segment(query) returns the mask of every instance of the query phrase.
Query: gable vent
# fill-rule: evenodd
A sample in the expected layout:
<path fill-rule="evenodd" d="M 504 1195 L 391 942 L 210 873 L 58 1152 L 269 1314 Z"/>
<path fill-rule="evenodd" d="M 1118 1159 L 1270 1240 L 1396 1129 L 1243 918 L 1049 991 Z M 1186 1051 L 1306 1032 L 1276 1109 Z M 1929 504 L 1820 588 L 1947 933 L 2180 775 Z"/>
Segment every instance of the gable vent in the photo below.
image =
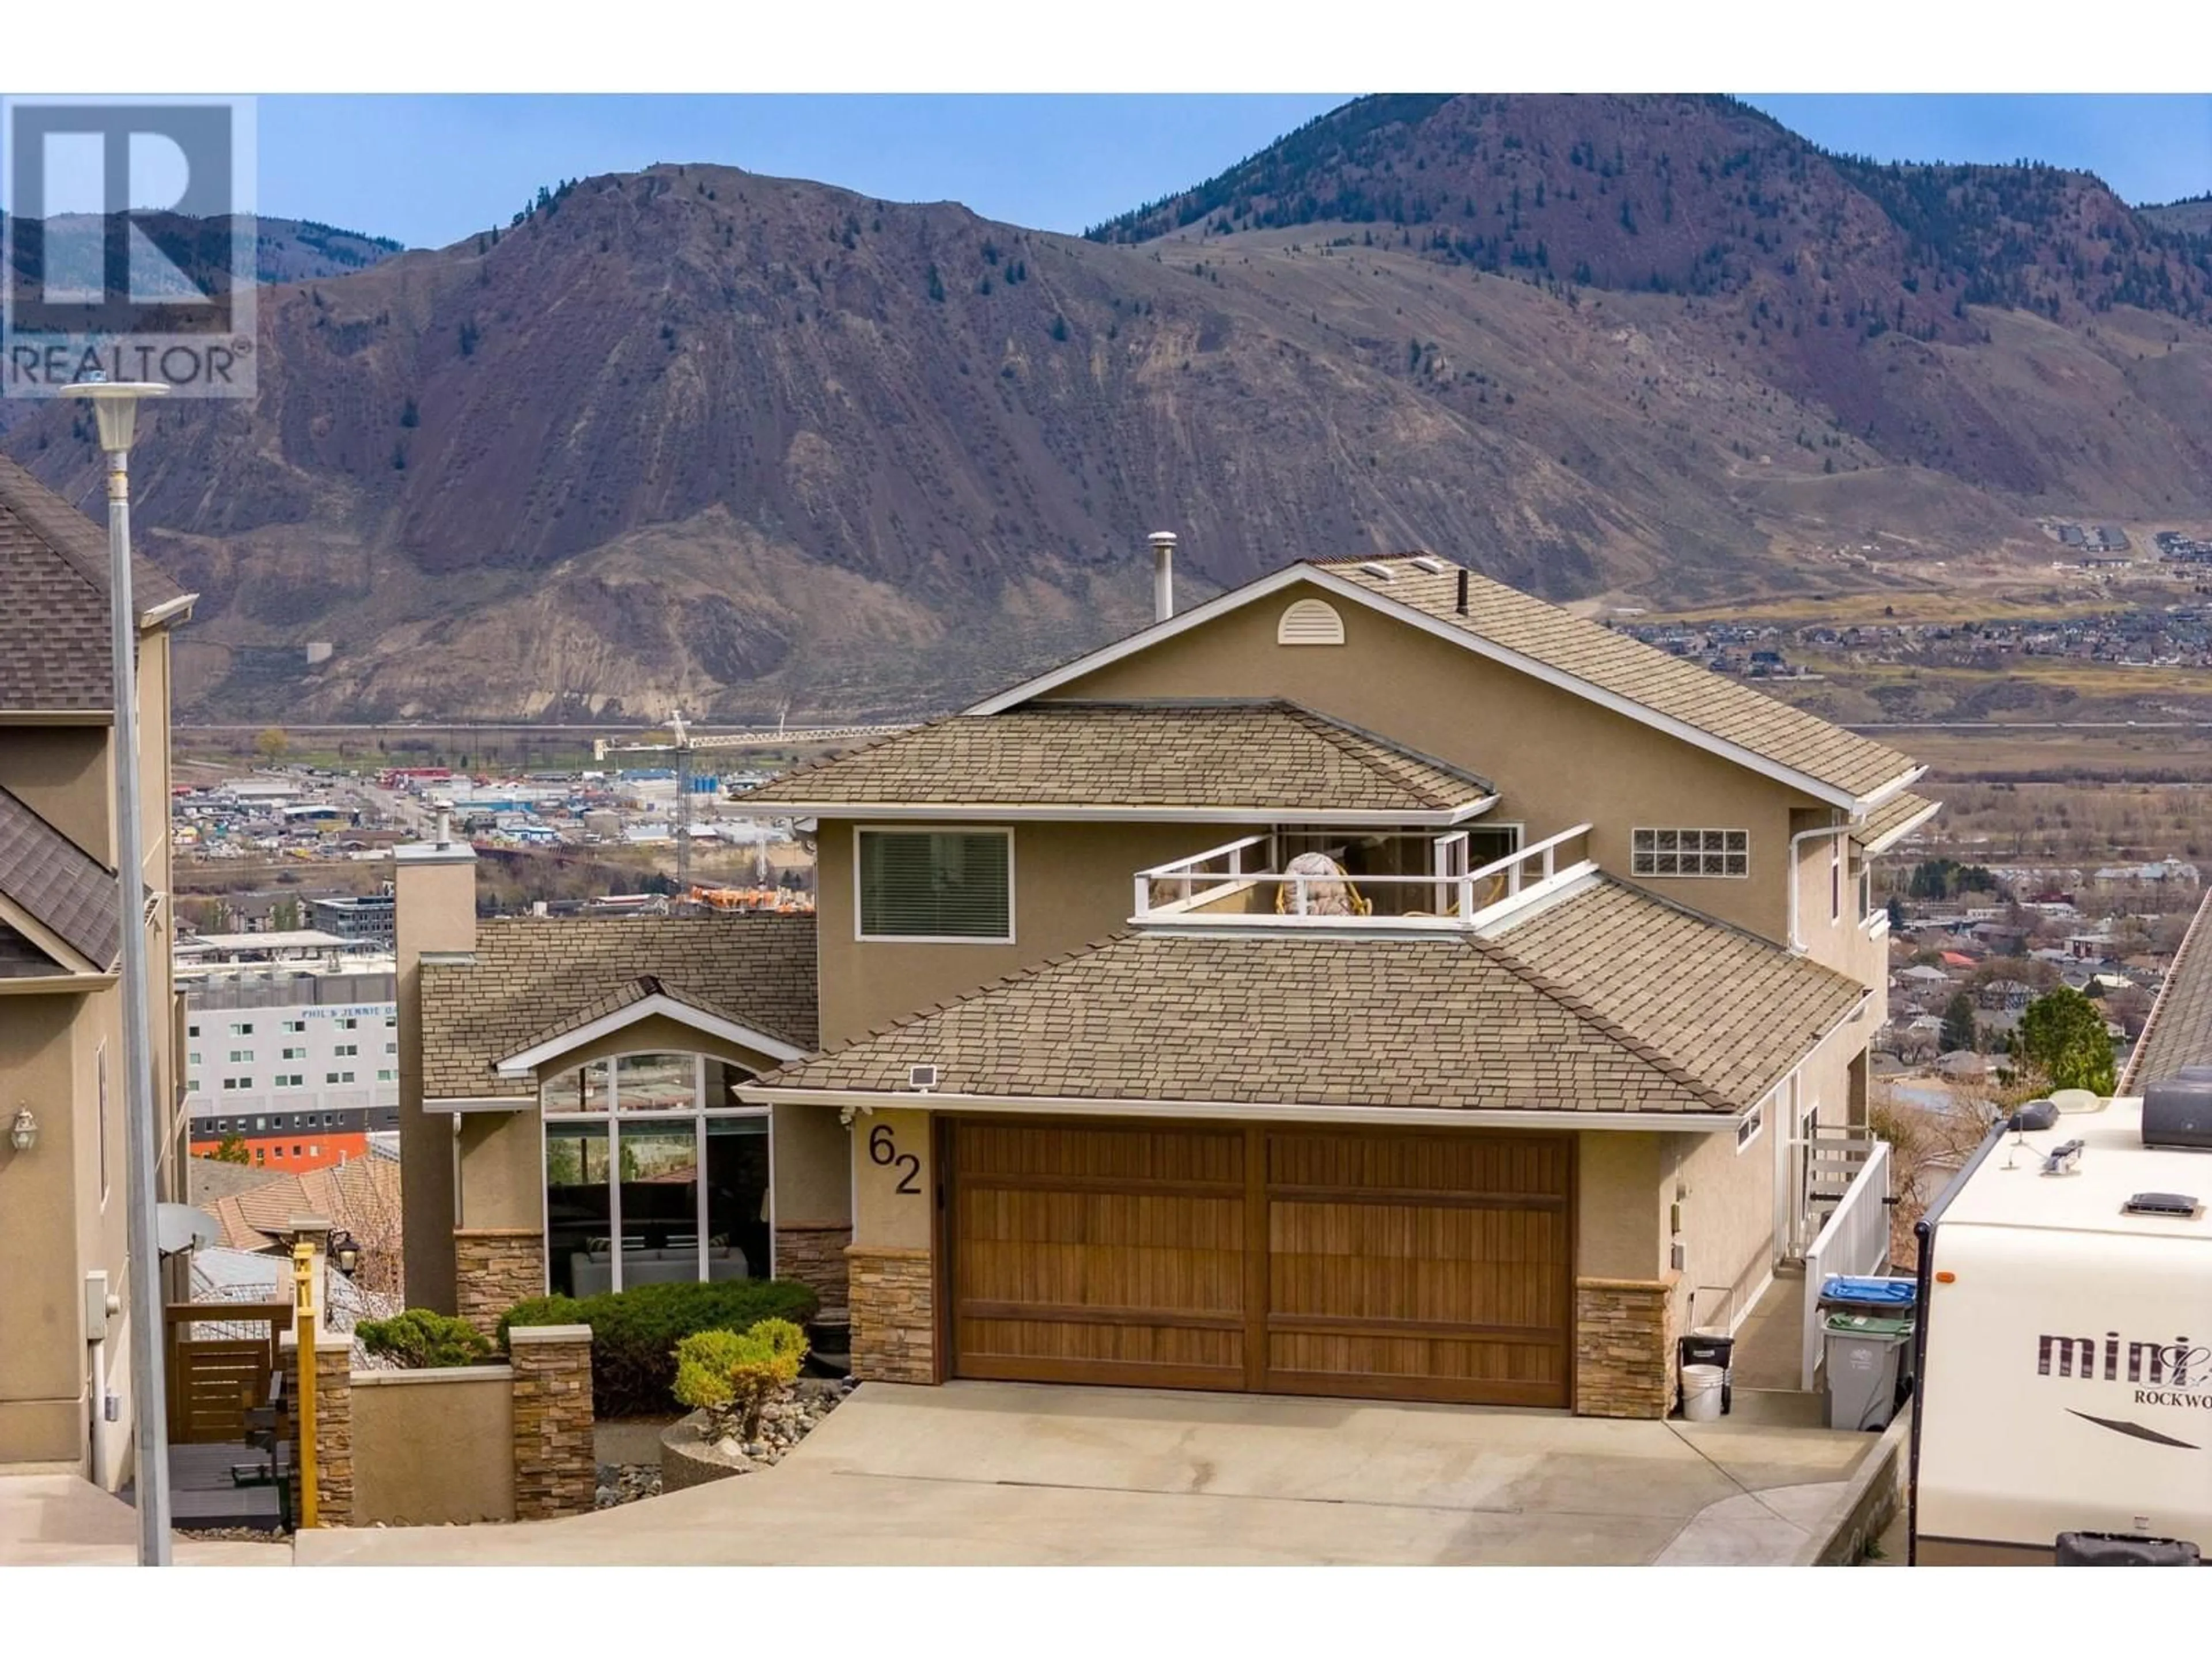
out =
<path fill-rule="evenodd" d="M 1282 614 L 1278 629 L 1278 644 L 1285 646 L 1341 646 L 1345 641 L 1344 626 L 1340 614 L 1329 603 L 1316 599 L 1304 599 L 1292 603 Z"/>

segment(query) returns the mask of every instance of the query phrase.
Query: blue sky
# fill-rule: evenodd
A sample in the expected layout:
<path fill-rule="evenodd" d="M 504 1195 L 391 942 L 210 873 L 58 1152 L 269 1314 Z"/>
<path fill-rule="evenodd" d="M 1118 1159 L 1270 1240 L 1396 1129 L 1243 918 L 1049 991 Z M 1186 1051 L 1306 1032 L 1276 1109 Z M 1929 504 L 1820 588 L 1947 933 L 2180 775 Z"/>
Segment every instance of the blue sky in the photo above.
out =
<path fill-rule="evenodd" d="M 990 218 L 1068 232 L 1209 176 L 1342 100 L 1346 95 L 944 96 L 270 96 L 259 103 L 260 210 L 275 216 L 313 218 L 421 246 L 441 245 L 507 218 L 544 182 L 669 161 L 718 161 L 768 173 L 817 179 L 893 200 L 957 200 Z M 2096 171 L 2130 201 L 2160 201 L 2212 190 L 2212 97 L 2158 96 L 1820 94 L 1754 96 L 1750 100 L 1822 146 L 1886 159 L 2007 161 L 2024 157 Z"/>

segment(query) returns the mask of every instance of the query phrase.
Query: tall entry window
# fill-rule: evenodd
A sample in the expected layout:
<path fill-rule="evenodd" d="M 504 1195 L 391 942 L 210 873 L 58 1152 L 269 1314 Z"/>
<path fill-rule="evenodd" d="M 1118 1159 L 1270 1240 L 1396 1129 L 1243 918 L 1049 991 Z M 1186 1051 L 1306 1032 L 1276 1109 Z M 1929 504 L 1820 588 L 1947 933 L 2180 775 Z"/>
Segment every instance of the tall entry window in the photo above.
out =
<path fill-rule="evenodd" d="M 584 1296 L 652 1283 L 718 1281 L 771 1276 L 769 1122 L 765 1109 L 738 1104 L 732 1086 L 751 1073 L 719 1060 L 692 1054 L 653 1053 L 597 1061 L 547 1079 L 541 1088 L 546 1187 L 546 1242 L 550 1286 L 556 1293 Z"/>

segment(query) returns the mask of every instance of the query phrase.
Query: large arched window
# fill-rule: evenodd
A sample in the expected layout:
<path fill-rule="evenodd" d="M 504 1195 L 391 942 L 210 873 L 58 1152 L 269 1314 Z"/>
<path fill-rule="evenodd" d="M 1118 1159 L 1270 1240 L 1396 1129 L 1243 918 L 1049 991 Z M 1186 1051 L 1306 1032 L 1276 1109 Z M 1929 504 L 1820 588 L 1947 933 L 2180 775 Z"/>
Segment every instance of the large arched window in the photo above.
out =
<path fill-rule="evenodd" d="M 544 1144 L 546 1252 L 550 1289 L 580 1297 L 651 1283 L 767 1278 L 772 1274 L 771 1171 L 768 1113 L 737 1101 L 733 1085 L 753 1073 L 721 1059 L 692 1053 L 650 1052 L 605 1058 L 553 1075 L 540 1086 Z"/>

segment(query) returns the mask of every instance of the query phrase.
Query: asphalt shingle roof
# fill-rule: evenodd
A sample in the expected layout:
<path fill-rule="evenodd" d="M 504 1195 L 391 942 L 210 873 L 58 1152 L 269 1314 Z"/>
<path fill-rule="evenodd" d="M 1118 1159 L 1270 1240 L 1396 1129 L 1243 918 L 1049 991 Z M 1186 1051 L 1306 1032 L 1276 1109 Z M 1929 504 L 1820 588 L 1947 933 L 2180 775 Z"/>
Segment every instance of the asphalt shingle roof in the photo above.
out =
<path fill-rule="evenodd" d="M 98 710 L 112 707 L 106 532 L 5 456 L 0 456 L 0 709 L 21 711 Z M 141 616 L 183 597 L 181 590 L 143 556 L 134 558 L 133 599 Z"/>
<path fill-rule="evenodd" d="M 2212 937 L 2207 915 L 2212 915 L 2212 894 L 2208 894 L 2195 915 L 2132 1053 L 2118 1092 L 2138 1095 L 2150 1084 L 2170 1078 L 2185 1066 L 2212 1064 Z"/>
<path fill-rule="evenodd" d="M 1416 936 L 1285 931 L 1222 935 L 1165 927 L 1119 935 L 761 1079 L 763 1086 L 887 1092 L 907 1088 L 910 1065 L 935 1064 L 939 1092 L 1013 1098 L 1045 1097 L 1386 1108 L 1737 1113 L 1751 1106 L 1865 995 L 1863 987 L 1807 959 L 1601 877 L 1492 939 L 1443 931 Z"/>
<path fill-rule="evenodd" d="M 1853 832 L 1853 838 L 1863 846 L 1880 850 L 1915 819 L 1938 810 L 1936 804 L 1909 792 L 1902 792 L 1868 813 L 1865 823 Z"/>
<path fill-rule="evenodd" d="M 1457 567 L 1425 570 L 1409 556 L 1377 560 L 1316 562 L 1317 568 L 1596 688 L 1855 795 L 1867 794 L 1911 769 L 1910 757 L 1732 680 L 1480 574 L 1468 573 L 1468 611 L 1456 612 Z M 1389 579 L 1380 579 L 1364 566 L 1386 568 Z"/>
<path fill-rule="evenodd" d="M 1171 806 L 1323 811 L 1430 811 L 1455 808 L 1495 792 L 1485 779 L 1285 701 L 1056 703 L 1030 704 L 992 716 L 957 715 L 890 738 L 855 752 L 804 767 L 736 799 L 757 806 L 923 803 L 975 805 Z"/>
<path fill-rule="evenodd" d="M 799 1048 L 811 1049 L 817 1040 L 815 927 L 811 915 L 738 915 L 731 916 L 502 919 L 481 923 L 472 963 L 426 961 L 422 967 L 422 1000 L 425 1099 L 465 1098 L 509 1093 L 518 1085 L 495 1074 L 497 1061 L 643 997 L 637 981 L 650 977 L 677 999 Z"/>
<path fill-rule="evenodd" d="M 7 789 L 0 787 L 0 892 L 103 970 L 112 966 L 119 952 L 116 877 Z"/>

